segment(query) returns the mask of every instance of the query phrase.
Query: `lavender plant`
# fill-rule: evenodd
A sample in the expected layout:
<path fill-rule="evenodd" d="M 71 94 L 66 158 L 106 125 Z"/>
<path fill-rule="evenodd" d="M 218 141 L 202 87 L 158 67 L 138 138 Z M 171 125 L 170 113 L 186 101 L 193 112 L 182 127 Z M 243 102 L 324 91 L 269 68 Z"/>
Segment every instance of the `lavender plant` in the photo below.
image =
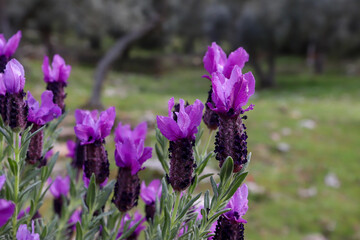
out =
<path fill-rule="evenodd" d="M 251 156 L 247 151 L 247 138 L 244 113 L 253 109 L 253 104 L 246 108 L 249 97 L 254 93 L 255 80 L 251 73 L 242 74 L 242 69 L 249 56 L 241 47 L 227 57 L 221 48 L 214 43 L 209 47 L 204 59 L 204 66 L 211 76 L 206 76 L 212 84 L 206 106 L 198 99 L 192 105 L 180 99 L 178 104 L 172 97 L 168 103 L 168 116 L 157 116 L 157 122 L 155 151 L 164 171 L 163 179 L 155 179 L 147 185 L 141 181 L 138 173 L 145 170 L 141 165 L 152 156 L 152 147 L 145 147 L 147 124 L 143 122 L 132 130 L 130 126 L 119 123 L 114 132 L 115 151 L 114 158 L 118 173 L 116 179 L 110 180 L 109 162 L 105 139 L 110 136 L 115 120 L 115 108 L 111 107 L 101 113 L 79 109 L 75 111 L 76 123 L 74 129 L 76 140 L 67 141 L 69 162 L 64 173 L 56 175 L 52 172 L 60 153 L 52 154 L 52 147 L 61 130 L 57 127 L 66 115 L 64 99 L 66 95 L 65 90 L 71 69 L 59 55 L 55 55 L 51 68 L 46 56 L 42 68 L 47 89 L 41 96 L 41 106 L 29 92 L 24 100 L 25 72 L 21 64 L 10 56 L 15 52 L 21 37 L 20 31 L 7 42 L 0 34 L 0 102 L 2 118 L 0 122 L 0 235 L 12 239 L 82 239 L 138 239 L 142 231 L 148 239 L 244 239 L 244 216 L 248 208 L 248 188 L 243 182 L 247 174 L 246 169 Z M 218 129 L 215 142 L 215 152 L 208 150 L 211 136 L 202 144 L 204 130 L 200 126 L 202 119 L 211 131 Z M 46 211 L 45 217 L 40 215 L 39 210 L 46 200 L 48 190 L 53 198 L 53 211 Z M 203 173 L 215 157 L 220 163 L 220 173 Z M 139 195 L 145 204 L 145 209 L 137 209 Z M 201 192 L 204 186 L 211 186 L 211 189 Z"/>

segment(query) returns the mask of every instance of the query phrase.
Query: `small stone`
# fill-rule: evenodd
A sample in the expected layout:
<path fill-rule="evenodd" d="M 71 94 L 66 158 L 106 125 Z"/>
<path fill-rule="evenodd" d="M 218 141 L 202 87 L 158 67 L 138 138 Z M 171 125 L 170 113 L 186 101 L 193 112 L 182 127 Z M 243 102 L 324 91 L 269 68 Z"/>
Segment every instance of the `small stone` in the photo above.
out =
<path fill-rule="evenodd" d="M 250 192 L 254 194 L 259 195 L 265 194 L 265 187 L 261 186 L 254 182 L 249 182 L 251 181 L 247 182 L 247 185 Z"/>
<path fill-rule="evenodd" d="M 324 180 L 326 185 L 333 188 L 339 188 L 341 185 L 340 181 L 337 176 L 333 173 L 329 173 L 326 175 Z"/>
<path fill-rule="evenodd" d="M 292 131 L 290 128 L 282 128 L 281 130 L 281 134 L 284 136 L 288 136 L 291 135 Z"/>
<path fill-rule="evenodd" d="M 297 110 L 294 110 L 290 112 L 290 117 L 294 119 L 298 119 L 302 116 L 301 112 Z"/>
<path fill-rule="evenodd" d="M 270 136 L 273 141 L 279 141 L 281 137 L 279 133 L 275 132 L 271 133 L 271 136 Z"/>
<path fill-rule="evenodd" d="M 313 233 L 315 234 L 310 234 L 304 237 L 303 240 L 327 240 L 327 238 L 321 234 L 319 233 Z"/>
<path fill-rule="evenodd" d="M 312 187 L 308 188 L 302 188 L 298 189 L 298 195 L 303 198 L 308 198 L 313 197 L 317 195 L 317 188 L 315 187 Z"/>
<path fill-rule="evenodd" d="M 300 122 L 300 127 L 301 127 L 309 129 L 314 129 L 316 126 L 316 122 L 313 120 L 309 119 L 305 119 L 301 121 Z"/>
<path fill-rule="evenodd" d="M 284 142 L 280 142 L 277 146 L 277 150 L 281 152 L 289 152 L 290 148 L 290 145 L 289 144 Z"/>

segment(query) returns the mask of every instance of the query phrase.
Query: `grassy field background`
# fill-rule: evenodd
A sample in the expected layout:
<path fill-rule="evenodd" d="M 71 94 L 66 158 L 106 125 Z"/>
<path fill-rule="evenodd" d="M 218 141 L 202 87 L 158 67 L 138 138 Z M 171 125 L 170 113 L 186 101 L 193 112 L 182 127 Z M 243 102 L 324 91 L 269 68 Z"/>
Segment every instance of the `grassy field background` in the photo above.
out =
<path fill-rule="evenodd" d="M 248 222 L 246 229 L 247 239 L 305 239 L 310 236 L 323 236 L 329 239 L 360 239 L 360 121 L 360 76 L 347 76 L 341 67 L 333 66 L 323 75 L 312 75 L 301 59 L 288 57 L 278 58 L 277 88 L 270 90 L 258 90 L 250 102 L 255 104 L 255 109 L 248 113 L 247 125 L 249 138 L 248 149 L 253 153 L 247 181 L 253 183 L 249 197 L 249 209 L 245 218 Z M 173 96 L 177 99 L 182 98 L 192 102 L 197 98 L 205 102 L 210 85 L 209 81 L 200 77 L 206 72 L 200 67 L 188 67 L 169 71 L 157 76 L 138 73 L 128 73 L 110 72 L 103 91 L 103 102 L 105 106 L 117 106 L 117 120 L 134 125 L 144 120 L 148 120 L 151 127 L 148 143 L 151 147 L 155 144 L 154 131 L 155 115 L 167 113 L 167 100 Z M 71 128 L 74 120 L 71 114 L 75 108 L 84 107 L 91 94 L 93 69 L 86 66 L 74 65 L 69 81 L 67 103 L 70 113 L 64 127 Z M 46 86 L 42 81 L 41 62 L 24 60 L 27 79 L 26 87 L 38 98 Z M 113 167 L 113 144 L 109 138 L 107 146 Z M 149 170 L 144 170 L 142 176 L 148 179 L 154 174 Z M 214 159 L 211 164 L 216 167 L 217 163 Z"/>

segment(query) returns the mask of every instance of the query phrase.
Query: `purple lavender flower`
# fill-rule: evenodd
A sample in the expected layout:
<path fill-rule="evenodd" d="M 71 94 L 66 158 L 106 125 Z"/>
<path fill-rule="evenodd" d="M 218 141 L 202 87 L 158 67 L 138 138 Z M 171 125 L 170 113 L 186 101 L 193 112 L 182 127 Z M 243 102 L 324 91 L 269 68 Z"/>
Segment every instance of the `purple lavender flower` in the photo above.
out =
<path fill-rule="evenodd" d="M 254 95 L 255 89 L 255 81 L 254 77 L 251 72 L 242 74 L 241 67 L 235 66 L 229 78 L 226 78 L 222 73 L 216 72 L 212 74 L 212 88 L 213 86 L 212 99 L 215 104 L 208 104 L 211 109 L 219 114 L 231 116 L 235 115 L 239 115 L 245 111 L 252 110 L 252 105 L 244 110 L 242 107 L 246 105 L 250 96 Z"/>
<path fill-rule="evenodd" d="M 38 101 L 32 96 L 30 92 L 28 92 L 28 97 L 27 101 L 28 107 L 28 117 L 27 119 L 29 123 L 33 124 L 31 131 L 32 133 L 36 131 L 44 125 L 49 122 L 61 115 L 61 109 L 57 105 L 53 103 L 53 93 L 50 91 L 44 91 L 41 97 L 42 102 L 40 107 Z M 42 156 L 43 140 L 43 130 L 42 130 L 35 135 L 34 135 L 30 142 L 28 151 L 26 161 L 31 164 L 35 164 L 36 162 L 40 162 L 40 166 L 46 165 L 46 159 Z"/>
<path fill-rule="evenodd" d="M 55 180 L 53 182 L 51 178 L 48 179 L 48 184 L 50 185 L 51 183 L 50 190 L 51 193 L 54 197 L 54 211 L 59 215 L 61 215 L 62 208 L 63 202 L 63 196 L 66 199 L 70 189 L 70 178 L 71 177 L 67 176 L 63 178 L 61 176 L 57 176 Z"/>
<path fill-rule="evenodd" d="M 129 125 L 122 126 L 120 122 L 115 132 L 115 140 L 116 144 L 115 157 L 115 161 L 118 167 L 131 169 L 131 174 L 134 175 L 141 169 L 141 165 L 148 159 L 152 156 L 152 147 L 144 147 L 144 143 L 146 135 L 147 129 L 147 125 L 145 121 L 136 127 L 132 132 Z"/>
<path fill-rule="evenodd" d="M 64 100 L 66 96 L 64 89 L 67 85 L 67 80 L 69 77 L 71 70 L 71 66 L 66 64 L 64 60 L 60 55 L 56 54 L 53 59 L 52 66 L 49 65 L 49 58 L 45 55 L 42 68 L 44 75 L 44 80 L 47 84 L 47 89 L 52 91 L 54 95 L 53 98 L 54 102 L 61 108 L 64 113 L 65 107 Z"/>
<path fill-rule="evenodd" d="M 12 216 L 15 209 L 15 205 L 12 201 L 8 201 L 4 199 L 0 199 L 0 227 L 1 227 L 7 223 L 7 222 L 11 217 Z M 5 175 L 1 175 L 3 176 L 0 176 L 0 192 L 6 180 L 6 176 Z"/>
<path fill-rule="evenodd" d="M 208 106 L 219 115 L 219 129 L 216 136 L 215 147 L 216 158 L 220 163 L 220 168 L 228 156 L 232 156 L 234 163 L 234 172 L 239 172 L 247 161 L 247 135 L 245 130 L 246 128 L 242 120 L 247 118 L 246 116 L 240 117 L 245 111 L 253 110 L 253 105 L 252 104 L 246 109 L 242 108 L 247 104 L 249 98 L 254 94 L 255 88 L 255 80 L 251 72 L 243 74 L 240 67 L 236 65 L 231 72 L 230 78 L 226 78 L 222 73 L 216 72 L 212 74 L 212 86 L 213 90 L 212 95 L 212 103 L 208 103 Z"/>
<path fill-rule="evenodd" d="M 202 113 L 204 106 L 200 100 L 196 100 L 194 104 L 186 106 L 184 100 L 180 99 L 179 107 L 175 109 L 174 114 L 172 110 L 175 104 L 172 97 L 168 103 L 168 117 L 162 116 L 157 116 L 157 122 L 159 130 L 164 136 L 170 140 L 169 150 L 170 156 L 170 164 L 169 181 L 175 191 L 180 191 L 184 190 L 191 184 L 194 164 L 193 147 L 195 140 L 195 134 L 199 130 L 197 129 L 201 122 Z"/>
<path fill-rule="evenodd" d="M 128 229 L 124 229 L 124 227 L 127 222 L 131 220 L 131 216 L 128 214 L 125 215 L 122 220 L 121 223 L 120 227 L 119 232 L 116 239 L 120 238 L 125 230 L 125 231 L 129 229 L 133 226 L 138 222 L 141 221 L 141 222 L 135 230 L 127 239 L 130 240 L 136 240 L 141 232 L 142 231 L 146 228 L 143 224 L 143 223 L 145 220 L 141 214 L 137 211 L 134 213 L 134 217 L 133 219 L 130 223 L 128 227 Z"/>
<path fill-rule="evenodd" d="M 97 184 L 103 183 L 109 175 L 109 163 L 107 153 L 104 146 L 105 141 L 105 137 L 109 135 L 115 119 L 115 107 L 111 107 L 105 111 L 100 113 L 99 118 L 97 110 L 91 111 L 77 110 L 75 111 L 76 125 L 74 128 L 76 136 L 80 140 L 80 144 L 84 146 L 84 172 L 87 178 L 90 179 L 93 172 L 95 175 Z"/>
<path fill-rule="evenodd" d="M 230 200 L 226 207 L 231 209 L 230 211 L 220 216 L 220 217 L 217 223 L 214 239 L 217 240 L 227 239 L 231 240 L 244 239 L 244 223 L 248 222 L 242 218 L 246 213 L 248 209 L 248 189 L 246 184 L 243 184 L 235 193 L 233 197 Z"/>
<path fill-rule="evenodd" d="M 245 64 L 249 60 L 249 56 L 247 52 L 241 47 L 231 53 L 228 58 L 225 53 L 220 46 L 219 47 L 214 41 L 211 46 L 212 47 L 208 47 L 208 50 L 205 55 L 203 59 L 204 66 L 211 76 L 215 72 L 221 72 L 227 78 L 229 78 L 234 67 L 237 66 L 242 69 Z"/>
<path fill-rule="evenodd" d="M 97 110 L 92 111 L 80 110 L 79 109 L 75 111 L 76 125 L 74 128 L 76 135 L 83 145 L 86 144 L 91 144 L 97 141 L 101 141 L 105 139 L 110 133 L 115 119 L 115 107 L 110 107 L 105 111 L 101 112 L 99 116 Z"/>
<path fill-rule="evenodd" d="M 53 94 L 52 92 L 47 90 L 42 93 L 41 98 L 41 106 L 40 106 L 38 101 L 33 97 L 29 91 L 28 92 L 28 105 L 29 109 L 28 116 L 28 121 L 37 125 L 41 126 L 51 121 L 55 118 L 59 117 L 61 114 L 61 110 L 58 105 L 53 102 Z"/>
<path fill-rule="evenodd" d="M 151 218 L 152 219 L 153 219 L 155 212 L 155 204 L 156 198 L 160 199 L 161 195 L 162 186 L 160 180 L 156 179 L 154 179 L 147 187 L 144 181 L 143 181 L 141 185 L 141 189 L 140 196 L 145 203 L 145 208 L 146 218 L 149 222 Z"/>
<path fill-rule="evenodd" d="M 236 50 L 230 54 L 228 58 L 225 53 L 220 46 L 218 46 L 214 41 L 206 53 L 203 59 L 205 69 L 209 72 L 210 76 L 211 75 L 216 72 L 222 73 L 226 78 L 229 78 L 234 67 L 236 66 L 242 69 L 249 58 L 249 56 L 245 50 L 241 47 Z M 217 113 L 210 109 L 208 105 L 209 103 L 213 104 L 211 93 L 212 93 L 212 86 L 208 94 L 208 98 L 206 104 L 206 109 L 203 118 L 204 122 L 210 130 L 216 130 L 219 124 L 219 117 Z M 207 76 L 203 76 L 210 80 L 211 80 L 211 77 Z"/>
<path fill-rule="evenodd" d="M 142 169 L 141 166 L 146 160 L 152 157 L 152 147 L 144 147 L 144 145 L 147 129 L 146 122 L 139 124 L 132 132 L 129 125 L 122 125 L 120 122 L 115 132 L 115 140 L 116 144 L 115 157 L 115 161 L 119 169 L 114 191 L 114 195 L 112 200 L 119 210 L 120 211 L 125 212 L 137 205 L 140 188 L 140 181 L 137 173 Z"/>
<path fill-rule="evenodd" d="M 157 124 L 160 131 L 163 135 L 171 141 L 175 141 L 180 140 L 186 138 L 191 140 L 195 140 L 195 135 L 198 131 L 197 127 L 200 125 L 201 121 L 202 113 L 204 106 L 201 101 L 197 99 L 194 103 L 195 104 L 185 107 L 185 101 L 182 99 L 179 100 L 180 104 L 180 108 L 179 112 L 176 112 L 177 121 L 175 121 L 172 110 L 174 106 L 174 98 L 171 98 L 168 103 L 168 117 L 164 116 L 157 116 Z"/>
<path fill-rule="evenodd" d="M 32 221 L 32 232 L 30 233 L 31 232 L 27 229 L 27 225 L 25 224 L 20 225 L 17 232 L 16 236 L 17 240 L 40 240 L 40 238 L 39 234 L 34 232 L 34 221 Z"/>
<path fill-rule="evenodd" d="M 2 73 L 4 71 L 6 63 L 8 62 L 11 57 L 15 52 L 18 47 L 21 37 L 21 31 L 19 31 L 14 35 L 7 41 L 3 35 L 4 34 L 0 34 L 0 73 Z"/>
<path fill-rule="evenodd" d="M 15 59 L 11 59 L 6 65 L 4 73 L 0 75 L 0 82 L 3 81 L 6 91 L 5 97 L 3 99 L 1 108 L 1 112 L 4 122 L 9 125 L 12 129 L 16 130 L 24 128 L 26 126 L 27 108 L 26 103 L 23 98 L 25 94 L 23 90 L 25 82 L 24 69 L 22 65 Z"/>

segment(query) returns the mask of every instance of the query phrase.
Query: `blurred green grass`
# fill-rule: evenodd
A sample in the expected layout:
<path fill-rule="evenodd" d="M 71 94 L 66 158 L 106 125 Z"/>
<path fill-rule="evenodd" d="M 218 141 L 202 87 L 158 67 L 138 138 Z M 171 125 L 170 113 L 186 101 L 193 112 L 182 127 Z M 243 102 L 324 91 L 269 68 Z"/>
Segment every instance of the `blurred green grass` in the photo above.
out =
<path fill-rule="evenodd" d="M 250 193 L 249 208 L 247 215 L 246 235 L 248 239 L 302 239 L 309 234 L 318 233 L 330 239 L 360 239 L 360 210 L 359 206 L 360 192 L 360 163 L 360 78 L 356 76 L 346 76 L 340 68 L 334 63 L 324 75 L 313 75 L 304 65 L 301 59 L 289 57 L 278 58 L 277 88 L 269 90 L 258 90 L 250 102 L 255 104 L 255 109 L 247 114 L 249 118 L 246 122 L 248 129 L 248 149 L 253 153 L 248 180 L 264 188 L 265 192 L 260 194 Z M 118 120 L 130 123 L 134 125 L 147 118 L 143 115 L 155 116 L 159 114 L 166 114 L 168 99 L 173 96 L 177 99 L 182 98 L 192 102 L 197 98 L 205 102 L 210 82 L 200 77 L 206 73 L 203 69 L 187 67 L 174 70 L 158 76 L 135 73 L 126 73 L 110 72 L 103 90 L 103 102 L 105 106 L 116 106 Z M 71 111 L 85 105 L 90 96 L 92 83 L 93 68 L 74 64 L 67 90 L 68 96 L 66 100 L 67 107 Z M 39 97 L 46 85 L 42 82 L 41 62 L 24 60 L 27 79 L 26 87 Z M 324 179 L 328 173 L 335 173 L 341 184 L 341 188 L 333 188 L 325 184 Z M 316 195 L 307 197 L 299 196 L 299 189 L 316 188 Z M 316 124 L 313 129 L 303 128 L 300 123 L 305 120 L 310 120 Z M 277 150 L 278 143 L 286 143 L 290 147 L 288 152 L 281 152 Z M 107 145 L 109 156 L 112 156 L 113 147 L 110 139 Z M 147 144 L 154 146 L 154 129 Z M 147 178 L 146 169 L 141 175 Z M 217 165 L 214 159 L 212 165 Z M 71 125 L 72 119 L 67 123 Z"/>

